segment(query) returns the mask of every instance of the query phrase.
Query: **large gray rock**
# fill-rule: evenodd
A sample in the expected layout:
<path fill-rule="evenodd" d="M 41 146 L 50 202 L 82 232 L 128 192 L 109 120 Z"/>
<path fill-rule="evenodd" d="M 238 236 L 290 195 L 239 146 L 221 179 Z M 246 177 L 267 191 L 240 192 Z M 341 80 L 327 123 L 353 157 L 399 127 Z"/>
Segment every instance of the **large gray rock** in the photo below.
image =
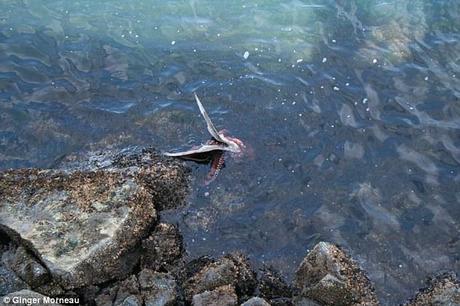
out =
<path fill-rule="evenodd" d="M 406 304 L 408 306 L 426 306 L 430 305 L 443 306 L 460 306 L 460 282 L 453 273 L 448 273 L 439 276 L 431 280 L 427 288 L 422 289 L 411 301 Z"/>
<path fill-rule="evenodd" d="M 210 291 L 220 286 L 229 285 L 233 286 L 240 297 L 250 296 L 254 290 L 256 285 L 255 273 L 250 268 L 246 258 L 239 254 L 232 254 L 210 263 L 206 265 L 198 271 L 185 282 L 184 287 L 186 298 L 188 301 L 195 295 L 206 291 Z"/>
<path fill-rule="evenodd" d="M 238 302 L 238 298 L 236 294 L 233 286 L 228 285 L 218 287 L 211 291 L 205 291 L 199 294 L 193 295 L 192 305 L 195 306 L 235 306 Z"/>
<path fill-rule="evenodd" d="M 85 161 L 63 163 L 59 170 L 43 170 L 33 169 L 11 170 L 0 173 L 0 229 L 7 233 L 16 243 L 26 245 L 41 262 L 45 263 L 52 275 L 66 289 L 81 287 L 104 282 L 112 279 L 125 277 L 137 263 L 140 255 L 132 250 L 148 232 L 157 219 L 156 208 L 169 208 L 179 204 L 186 192 L 187 186 L 187 176 L 181 164 L 161 158 L 152 150 L 112 154 L 96 154 L 88 155 Z"/>
<path fill-rule="evenodd" d="M 319 242 L 313 249 L 303 260 L 300 266 L 296 272 L 295 284 L 300 290 L 300 296 L 312 299 L 326 305 L 379 305 L 372 285 L 367 277 L 357 264 L 340 249 L 336 246 L 325 242 Z"/>

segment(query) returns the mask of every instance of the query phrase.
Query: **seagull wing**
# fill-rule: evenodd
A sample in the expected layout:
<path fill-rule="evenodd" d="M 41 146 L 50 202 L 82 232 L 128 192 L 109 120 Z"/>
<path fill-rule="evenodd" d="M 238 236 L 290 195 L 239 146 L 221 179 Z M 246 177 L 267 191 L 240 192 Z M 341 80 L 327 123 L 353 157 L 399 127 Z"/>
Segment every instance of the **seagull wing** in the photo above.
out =
<path fill-rule="evenodd" d="M 218 132 L 207 113 L 196 93 L 194 93 L 194 96 L 199 108 L 201 113 L 205 120 L 207 125 L 207 128 L 212 137 L 216 140 L 223 143 L 227 143 L 218 133 Z"/>

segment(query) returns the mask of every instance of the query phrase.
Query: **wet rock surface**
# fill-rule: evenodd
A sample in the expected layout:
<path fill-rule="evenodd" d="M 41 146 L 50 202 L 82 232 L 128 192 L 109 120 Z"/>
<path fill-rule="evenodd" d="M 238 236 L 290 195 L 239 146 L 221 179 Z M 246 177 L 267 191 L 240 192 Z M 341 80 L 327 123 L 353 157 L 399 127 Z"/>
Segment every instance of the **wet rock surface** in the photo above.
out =
<path fill-rule="evenodd" d="M 428 305 L 450 306 L 454 306 L 460 305 L 460 281 L 454 273 L 446 273 L 436 277 L 431 280 L 426 288 L 420 290 L 414 298 L 406 304 L 407 306 Z"/>
<path fill-rule="evenodd" d="M 187 171 L 181 163 L 163 158 L 152 149 L 130 148 L 122 151 L 86 153 L 67 157 L 59 162 L 55 168 L 46 170 L 34 169 L 9 170 L 0 173 L 0 295 L 72 298 L 78 298 L 82 305 L 153 305 L 157 306 L 182 305 L 300 305 L 305 306 L 328 305 L 378 305 L 372 284 L 358 264 L 337 246 L 321 241 L 307 254 L 297 271 L 295 281 L 290 285 L 272 268 L 264 267 L 255 273 L 246 257 L 238 252 L 218 258 L 201 257 L 196 259 L 187 258 L 181 234 L 177 226 L 160 221 L 159 211 L 181 206 L 187 191 Z M 420 291 L 407 305 L 459 305 L 459 283 L 454 274 L 446 274 L 434 279 L 427 288 Z"/>
<path fill-rule="evenodd" d="M 296 273 L 295 285 L 300 289 L 300 295 L 304 297 L 309 298 L 325 305 L 378 305 L 378 301 L 374 292 L 374 288 L 365 274 L 352 259 L 336 246 L 325 242 L 320 242 L 314 248 L 304 259 Z"/>
<path fill-rule="evenodd" d="M 186 184 L 186 172 L 179 164 L 165 161 L 152 150 L 143 150 L 136 153 L 94 154 L 85 162 L 80 163 L 64 162 L 59 169 L 50 170 L 26 169 L 5 171 L 0 174 L 0 227 L 15 243 L 26 246 L 47 266 L 54 278 L 58 279 L 61 286 L 68 289 L 104 282 L 116 278 L 122 278 L 129 274 L 137 263 L 132 250 L 149 231 L 157 219 L 157 209 L 178 205 L 185 194 Z M 27 269 L 18 273 L 27 278 L 36 273 L 46 275 L 45 271 L 38 271 L 39 265 L 32 267 L 29 261 L 29 267 L 18 267 L 19 263 L 12 265 L 20 269 Z M 36 276 L 33 282 L 40 282 L 41 277 Z"/>

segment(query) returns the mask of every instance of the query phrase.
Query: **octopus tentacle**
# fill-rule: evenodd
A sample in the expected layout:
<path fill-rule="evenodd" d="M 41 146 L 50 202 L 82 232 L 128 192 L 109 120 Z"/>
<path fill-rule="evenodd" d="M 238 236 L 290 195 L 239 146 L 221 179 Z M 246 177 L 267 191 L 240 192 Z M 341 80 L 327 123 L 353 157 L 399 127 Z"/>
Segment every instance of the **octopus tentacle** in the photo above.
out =
<path fill-rule="evenodd" d="M 216 179 L 225 162 L 225 160 L 223 152 L 220 153 L 215 155 L 212 160 L 210 172 L 208 174 L 205 181 L 205 185 L 209 184 Z"/>

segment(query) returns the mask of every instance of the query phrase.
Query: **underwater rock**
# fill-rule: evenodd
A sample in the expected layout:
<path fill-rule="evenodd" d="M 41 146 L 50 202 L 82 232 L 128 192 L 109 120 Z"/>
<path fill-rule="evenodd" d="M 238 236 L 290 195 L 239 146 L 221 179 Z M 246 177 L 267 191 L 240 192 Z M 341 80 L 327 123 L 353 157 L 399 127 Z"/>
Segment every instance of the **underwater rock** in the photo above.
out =
<path fill-rule="evenodd" d="M 434 278 L 429 282 L 428 287 L 421 289 L 413 299 L 405 304 L 408 306 L 429 305 L 448 306 L 456 306 L 460 305 L 460 283 L 458 279 L 454 273 L 446 273 Z"/>
<path fill-rule="evenodd" d="M 243 306 L 270 306 L 270 305 L 267 301 L 262 298 L 258 297 L 254 297 L 250 299 L 242 304 L 240 305 Z"/>
<path fill-rule="evenodd" d="M 142 241 L 142 245 L 141 268 L 147 268 L 158 271 L 163 270 L 170 271 L 182 256 L 184 249 L 183 251 L 182 237 L 177 227 L 171 224 L 163 223 L 159 223 L 148 237 Z"/>
<path fill-rule="evenodd" d="M 367 277 L 354 261 L 340 249 L 336 246 L 325 242 L 319 242 L 313 249 L 303 260 L 300 266 L 296 272 L 295 284 L 300 290 L 300 296 L 308 298 L 317 301 L 321 304 L 328 305 L 379 305 L 372 285 Z"/>
<path fill-rule="evenodd" d="M 164 273 L 156 272 L 148 269 L 144 269 L 140 272 L 138 277 L 144 303 L 147 306 L 171 306 L 176 304 L 178 297 L 178 287 L 175 279 L 171 275 Z"/>
<path fill-rule="evenodd" d="M 32 251 L 37 258 L 46 265 L 53 277 L 66 289 L 76 288 L 104 282 L 113 279 L 120 279 L 128 275 L 138 261 L 139 253 L 133 249 L 149 231 L 157 218 L 156 208 L 168 208 L 178 206 L 186 193 L 187 177 L 185 169 L 178 163 L 164 159 L 151 150 L 143 150 L 134 152 L 93 154 L 84 162 L 64 162 L 58 170 L 23 169 L 0 172 L 0 227 L 16 244 L 22 244 Z"/>
<path fill-rule="evenodd" d="M 225 285 L 216 288 L 211 291 L 205 291 L 199 294 L 193 295 L 192 305 L 195 306 L 235 306 L 238 302 L 238 298 L 235 292 L 235 288 L 230 285 Z"/>
<path fill-rule="evenodd" d="M 235 288 L 237 293 L 240 298 L 249 297 L 256 287 L 256 280 L 254 272 L 250 269 L 249 264 L 246 258 L 240 254 L 230 254 L 214 262 L 208 264 L 199 270 L 185 282 L 184 287 L 186 298 L 188 301 L 195 295 L 199 294 L 205 291 L 210 291 L 218 287 L 226 285 L 231 285 Z"/>

